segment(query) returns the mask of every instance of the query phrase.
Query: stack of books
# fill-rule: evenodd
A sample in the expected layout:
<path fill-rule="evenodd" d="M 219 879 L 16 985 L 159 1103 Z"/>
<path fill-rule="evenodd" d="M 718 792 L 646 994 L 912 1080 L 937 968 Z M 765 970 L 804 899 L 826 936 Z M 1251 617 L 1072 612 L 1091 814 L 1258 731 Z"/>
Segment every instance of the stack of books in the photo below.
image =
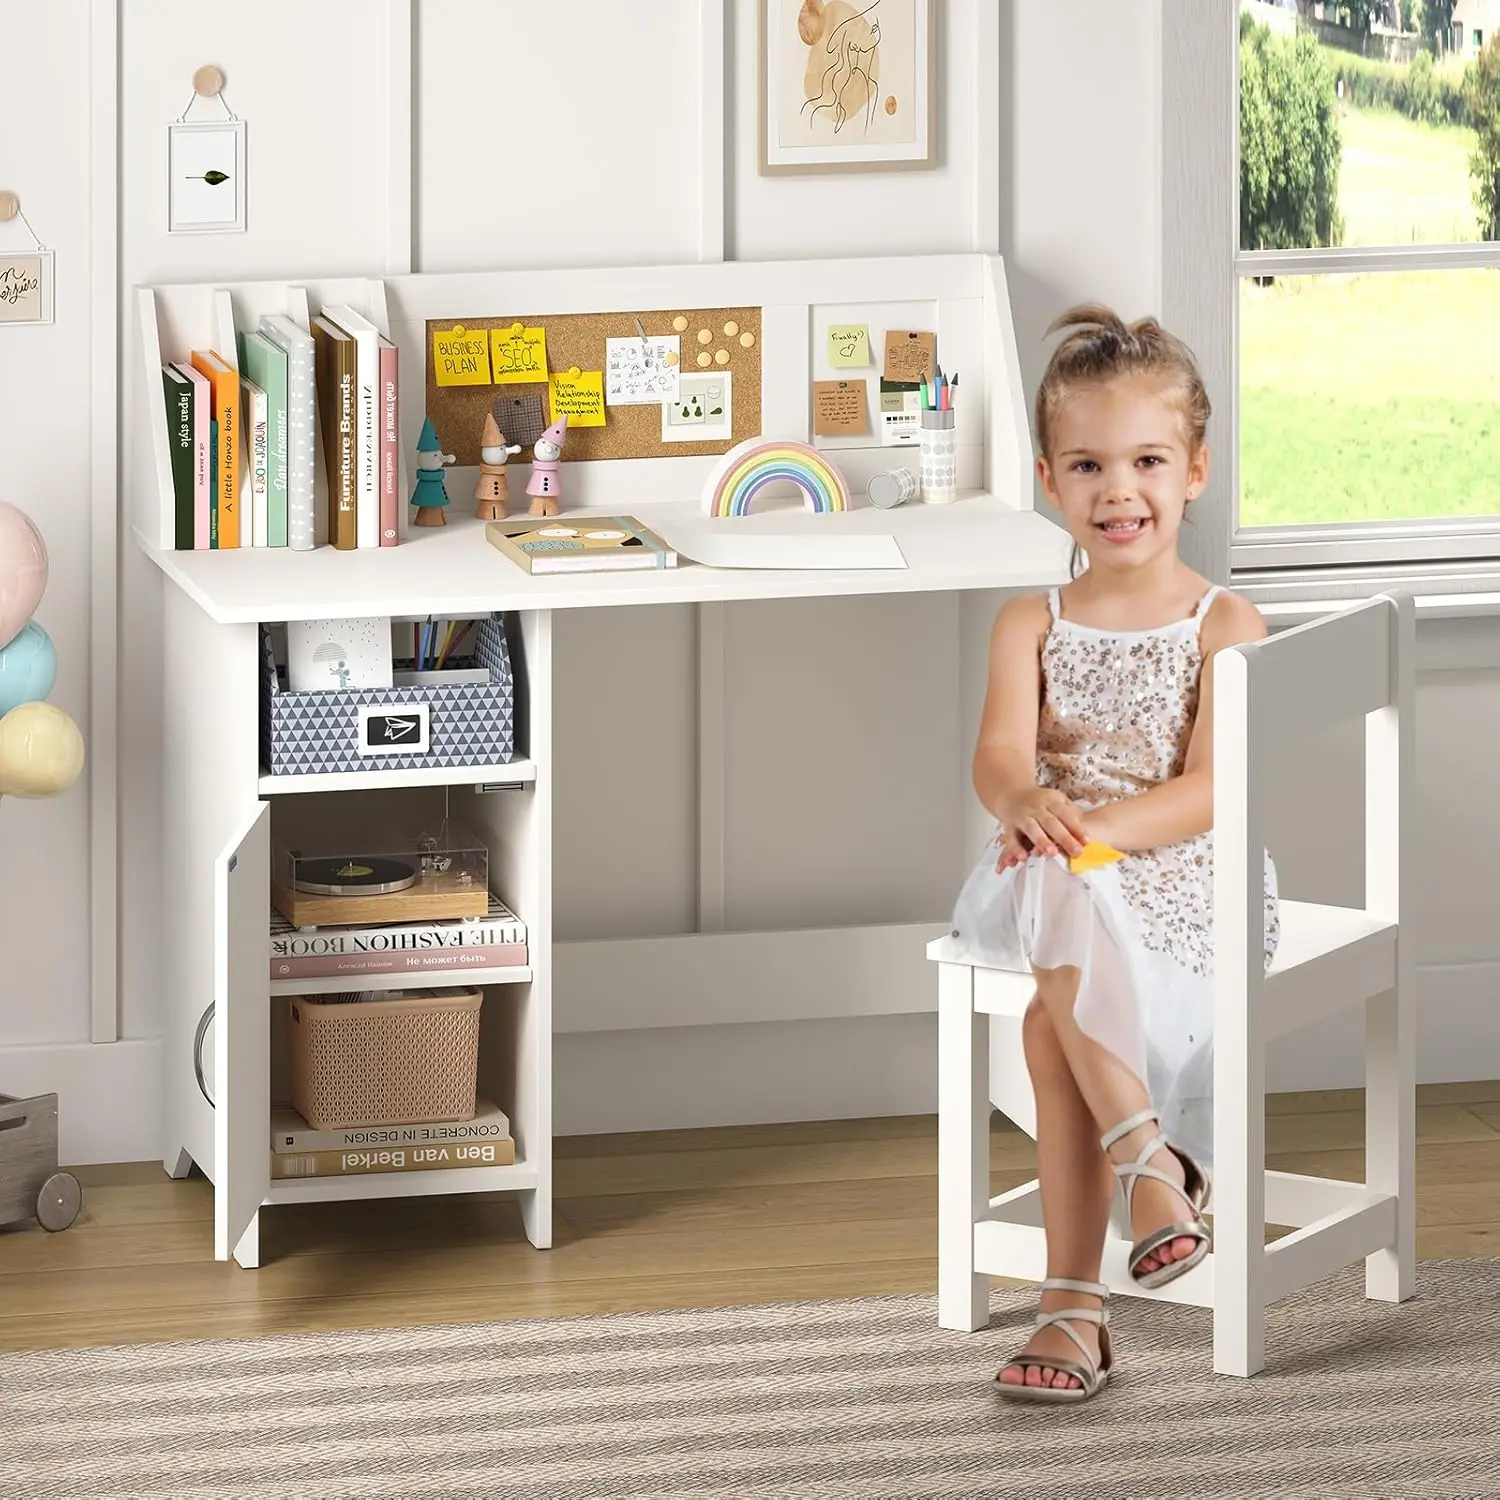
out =
<path fill-rule="evenodd" d="M 237 333 L 234 360 L 213 348 L 192 350 L 188 359 L 161 366 L 174 501 L 174 546 L 181 550 L 271 546 L 307 551 L 316 545 L 315 474 L 319 445 L 328 483 L 328 540 L 339 550 L 399 544 L 399 363 L 397 347 L 360 310 L 342 303 L 323 309 L 305 330 L 286 314 L 264 314 L 254 329 Z"/>
<path fill-rule="evenodd" d="M 287 1103 L 272 1105 L 271 1179 L 278 1180 L 509 1165 L 515 1162 L 515 1147 L 506 1113 L 488 1100 L 480 1099 L 472 1120 L 315 1130 Z"/>

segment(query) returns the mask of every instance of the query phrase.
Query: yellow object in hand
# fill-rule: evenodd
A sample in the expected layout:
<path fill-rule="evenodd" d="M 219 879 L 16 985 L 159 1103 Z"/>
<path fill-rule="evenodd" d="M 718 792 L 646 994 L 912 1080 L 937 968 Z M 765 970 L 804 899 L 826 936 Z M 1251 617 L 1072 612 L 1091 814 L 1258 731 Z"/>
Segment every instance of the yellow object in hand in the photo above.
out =
<path fill-rule="evenodd" d="M 1078 855 L 1071 856 L 1068 863 L 1070 873 L 1076 875 L 1111 864 L 1125 857 L 1123 853 L 1106 844 L 1091 839 Z"/>

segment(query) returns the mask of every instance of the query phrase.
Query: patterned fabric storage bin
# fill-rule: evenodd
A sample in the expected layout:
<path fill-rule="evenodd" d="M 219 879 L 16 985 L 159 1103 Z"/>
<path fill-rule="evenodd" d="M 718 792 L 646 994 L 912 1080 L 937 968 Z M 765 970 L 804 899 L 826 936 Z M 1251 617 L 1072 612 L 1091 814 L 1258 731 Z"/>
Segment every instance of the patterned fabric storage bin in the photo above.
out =
<path fill-rule="evenodd" d="M 266 775 L 296 775 L 375 770 L 401 770 L 509 763 L 515 756 L 515 684 L 504 619 L 494 614 L 479 624 L 473 656 L 454 660 L 453 668 L 486 668 L 489 681 L 290 692 L 275 662 L 269 626 L 262 624 L 261 762 Z"/>

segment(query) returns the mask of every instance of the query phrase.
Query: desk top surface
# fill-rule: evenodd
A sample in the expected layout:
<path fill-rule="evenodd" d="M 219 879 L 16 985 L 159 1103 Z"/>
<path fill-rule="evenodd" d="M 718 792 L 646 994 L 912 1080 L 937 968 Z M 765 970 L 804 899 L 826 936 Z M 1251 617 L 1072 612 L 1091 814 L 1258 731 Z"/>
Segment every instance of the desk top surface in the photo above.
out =
<path fill-rule="evenodd" d="M 890 535 L 907 563 L 904 568 L 711 568 L 683 560 L 676 569 L 549 575 L 530 575 L 485 540 L 483 524 L 455 504 L 443 528 L 411 528 L 408 538 L 394 548 L 295 552 L 282 548 L 243 548 L 230 551 L 162 551 L 136 536 L 147 555 L 215 620 L 225 624 L 372 616 L 456 616 L 494 611 L 841 596 L 964 589 L 1042 589 L 1067 581 L 1070 543 L 1065 531 L 1038 512 L 1013 510 L 986 493 L 972 492 L 945 506 L 907 504 L 890 511 L 864 506 L 842 513 L 815 515 L 799 510 L 771 510 L 740 518 L 708 518 L 694 505 L 667 502 L 633 507 L 631 513 L 685 551 L 705 528 L 741 528 L 748 535 Z M 564 521 L 611 514 L 599 509 L 568 511 Z"/>

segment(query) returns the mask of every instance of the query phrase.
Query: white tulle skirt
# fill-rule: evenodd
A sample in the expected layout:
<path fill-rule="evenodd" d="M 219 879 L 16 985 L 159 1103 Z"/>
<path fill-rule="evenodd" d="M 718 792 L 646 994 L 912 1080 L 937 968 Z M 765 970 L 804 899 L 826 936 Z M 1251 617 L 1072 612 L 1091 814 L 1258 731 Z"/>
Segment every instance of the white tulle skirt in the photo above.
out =
<path fill-rule="evenodd" d="M 1212 1163 L 1213 980 L 1141 941 L 1141 924 L 1124 891 L 1121 862 L 1073 876 L 1063 857 L 1034 858 L 999 873 L 996 869 L 1002 842 L 997 833 L 959 892 L 943 957 L 1013 971 L 1077 968 L 1080 975 L 1074 1015 L 1080 1031 L 1120 1058 L 1145 1086 L 1166 1136 L 1208 1168 Z"/>

